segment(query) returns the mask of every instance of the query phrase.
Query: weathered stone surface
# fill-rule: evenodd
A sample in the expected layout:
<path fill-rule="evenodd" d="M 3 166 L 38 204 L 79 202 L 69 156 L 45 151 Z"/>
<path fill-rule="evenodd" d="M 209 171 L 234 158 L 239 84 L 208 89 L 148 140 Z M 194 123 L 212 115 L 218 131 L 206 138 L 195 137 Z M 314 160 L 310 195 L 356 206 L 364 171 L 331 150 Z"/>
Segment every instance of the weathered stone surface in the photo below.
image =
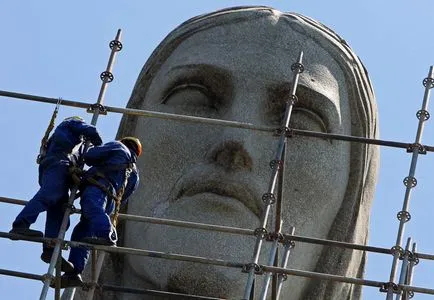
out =
<path fill-rule="evenodd" d="M 336 34 L 321 24 L 300 15 L 279 12 L 270 8 L 256 7 L 252 8 L 232 8 L 191 19 L 174 30 L 158 47 L 142 69 L 127 107 L 253 123 L 259 125 L 279 126 L 285 96 L 288 92 L 292 76 L 290 65 L 296 61 L 300 51 L 304 51 L 305 72 L 301 76 L 298 91 L 299 102 L 291 118 L 291 127 L 372 138 L 377 136 L 376 107 L 373 92 L 366 72 L 355 54 Z M 127 213 L 254 229 L 260 225 L 259 216 L 262 210 L 261 197 L 267 190 L 271 173 L 269 163 L 275 156 L 277 139 L 265 133 L 246 130 L 148 118 L 124 117 L 118 135 L 137 135 L 143 142 L 144 154 L 139 160 L 141 185 L 129 203 Z M 376 147 L 315 138 L 293 137 L 287 144 L 283 213 L 283 231 L 288 233 L 289 225 L 295 226 L 296 234 L 359 243 L 366 243 L 370 209 L 376 175 L 378 153 Z M 112 282 L 130 287 L 150 288 L 235 299 L 242 298 L 246 277 L 240 270 L 137 256 L 116 260 L 115 267 L 106 269 L 103 275 Z M 251 260 L 255 238 L 235 235 L 132 222 L 127 222 L 121 233 L 125 247 L 129 247 L 215 258 L 246 263 Z M 291 255 L 289 268 L 318 271 L 354 277 L 362 276 L 365 258 L 361 252 L 298 243 Z M 359 299 L 360 288 L 352 285 L 290 277 L 285 283 L 282 299 Z M 142 295 L 119 294 L 111 299 L 144 299 Z M 267 248 L 263 247 L 260 263 L 266 263 Z M 262 280 L 258 276 L 256 292 L 260 290 Z"/>

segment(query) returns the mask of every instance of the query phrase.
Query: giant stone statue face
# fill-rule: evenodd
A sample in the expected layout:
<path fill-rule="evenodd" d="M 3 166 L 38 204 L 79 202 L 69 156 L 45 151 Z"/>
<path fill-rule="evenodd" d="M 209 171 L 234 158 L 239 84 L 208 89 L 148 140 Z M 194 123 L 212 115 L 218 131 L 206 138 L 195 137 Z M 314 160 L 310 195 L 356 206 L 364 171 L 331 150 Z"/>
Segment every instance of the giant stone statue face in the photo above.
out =
<path fill-rule="evenodd" d="M 224 11 L 226 16 L 213 15 L 182 25 L 156 50 L 140 75 L 130 102 L 132 107 L 163 112 L 253 123 L 262 126 L 279 127 L 284 107 L 284 99 L 288 95 L 292 77 L 291 64 L 297 61 L 300 50 L 304 52 L 305 72 L 301 75 L 297 95 L 299 99 L 291 118 L 291 127 L 308 130 L 348 135 L 369 135 L 369 124 L 359 118 L 369 113 L 360 113 L 361 96 L 357 99 L 353 79 L 348 79 L 347 66 L 339 61 L 340 55 L 326 43 L 328 37 L 318 37 L 318 32 L 308 26 L 300 16 L 284 16 L 272 9 L 256 8 L 251 10 L 238 8 Z M 128 213 L 172 219 L 253 229 L 259 227 L 263 207 L 261 196 L 267 191 L 271 173 L 269 162 L 275 157 L 277 138 L 266 132 L 148 118 L 134 119 L 123 119 L 123 131 L 141 138 L 145 153 L 139 161 L 141 180 L 139 189 L 129 203 Z M 371 190 L 369 185 L 375 173 L 375 158 L 367 162 L 365 146 L 354 146 L 346 142 L 295 136 L 287 142 L 283 202 L 283 232 L 288 232 L 291 224 L 299 235 L 364 243 L 366 239 Z M 170 291 L 234 299 L 242 297 L 247 276 L 237 269 L 128 255 L 124 266 L 123 281 L 141 287 L 146 286 Z M 128 222 L 123 233 L 124 246 L 249 263 L 253 253 L 255 237 L 140 223 Z M 322 271 L 321 267 L 332 266 L 325 272 L 356 277 L 360 275 L 364 260 L 362 255 L 345 252 L 328 256 L 328 249 L 310 244 L 297 243 L 287 268 Z M 323 283 L 314 285 L 302 277 L 290 277 L 284 284 L 282 299 L 339 299 L 358 298 L 359 289 L 348 285 Z M 269 249 L 264 246 L 260 263 L 266 264 Z M 258 277 L 256 291 L 260 290 L 262 279 Z M 357 209 L 361 216 L 349 217 Z"/>

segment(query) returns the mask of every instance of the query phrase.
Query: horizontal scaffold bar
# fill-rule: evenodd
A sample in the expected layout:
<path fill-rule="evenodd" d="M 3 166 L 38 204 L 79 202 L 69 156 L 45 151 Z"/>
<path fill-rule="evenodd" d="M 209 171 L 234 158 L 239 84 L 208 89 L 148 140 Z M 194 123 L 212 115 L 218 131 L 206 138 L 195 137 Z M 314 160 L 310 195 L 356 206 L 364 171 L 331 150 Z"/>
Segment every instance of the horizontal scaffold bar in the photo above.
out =
<path fill-rule="evenodd" d="M 9 276 L 22 278 L 36 280 L 42 281 L 45 277 L 41 275 L 34 274 L 21 272 L 8 270 L 4 269 L 0 269 L 0 275 L 4 275 Z"/>
<path fill-rule="evenodd" d="M 66 244 L 72 247 L 87 247 L 90 249 L 95 249 L 113 253 L 118 253 L 159 258 L 205 264 L 236 268 L 242 269 L 245 264 L 237 262 L 233 262 L 224 260 L 170 253 L 121 247 L 116 247 L 93 245 L 79 242 L 65 241 Z M 382 287 L 387 283 L 383 282 L 363 279 L 316 272 L 293 269 L 282 268 L 264 265 L 260 265 L 261 270 L 268 272 L 291 275 L 301 277 L 318 279 L 349 283 L 359 285 L 375 287 Z M 397 284 L 398 289 L 412 291 L 427 294 L 434 294 L 434 289 Z M 22 240 L 44 242 L 49 242 L 55 239 L 41 238 L 27 238 L 27 237 Z M 1 232 L 0 233 L 0 237 L 10 238 L 11 237 L 17 237 L 17 235 Z M 35 279 L 35 277 L 27 276 L 31 279 Z"/>
<path fill-rule="evenodd" d="M 100 288 L 104 291 L 118 291 L 126 293 L 142 294 L 160 296 L 170 296 L 171 299 L 187 299 L 210 300 L 220 300 L 221 298 L 208 297 L 192 295 L 177 293 L 167 292 L 155 290 L 147 289 L 139 289 L 120 287 L 112 285 L 100 285 Z M 33 280 L 42 281 L 45 279 L 45 275 L 40 275 L 29 273 L 8 270 L 4 269 L 0 269 L 0 275 L 29 279 Z"/>
<path fill-rule="evenodd" d="M 223 120 L 189 116 L 144 110 L 125 108 L 121 108 L 109 106 L 104 106 L 105 111 L 130 115 L 174 120 L 197 123 L 204 123 L 212 125 L 216 125 L 247 129 L 271 132 L 275 129 L 273 128 L 262 126 L 254 126 L 253 124 L 240 122 Z M 55 104 L 60 100 L 56 98 L 51 98 L 19 93 L 4 91 L 0 90 L 0 96 L 34 101 Z M 60 104 L 62 105 L 75 107 L 88 109 L 93 105 L 89 103 L 67 100 L 62 99 Z"/>
<path fill-rule="evenodd" d="M 123 108 L 108 106 L 104 106 L 105 111 L 114 113 L 164 119 L 173 120 L 196 123 L 202 123 L 206 124 L 254 130 L 266 132 L 276 132 L 276 128 L 265 126 L 259 126 L 249 123 L 191 116 L 174 114 L 152 111 L 127 108 Z M 296 129 L 291 129 L 291 133 L 294 135 L 306 136 L 353 142 L 407 149 L 411 148 L 413 144 L 411 143 L 398 142 L 386 140 L 372 139 L 363 137 L 349 136 L 337 134 L 318 132 Z M 0 90 L 0 96 L 46 103 L 57 104 L 60 99 L 6 91 Z M 62 99 L 60 104 L 62 105 L 87 109 L 91 107 L 91 103 L 82 102 Z M 434 152 L 434 146 L 420 145 L 423 150 L 430 152 Z"/>
<path fill-rule="evenodd" d="M 120 219 L 125 220 L 148 223 L 172 226 L 205 230 L 252 236 L 254 235 L 254 230 L 250 229 L 217 225 L 192 222 L 167 219 L 132 215 L 126 214 L 119 214 Z M 350 243 L 338 241 L 315 238 L 296 235 L 282 234 L 289 239 L 298 242 L 338 247 L 384 254 L 392 254 L 391 249 Z M 4 197 L 0 197 L 0 202 L 14 204 L 25 205 L 27 201 Z M 434 255 L 421 253 L 415 253 L 416 256 L 421 259 L 434 260 Z"/>

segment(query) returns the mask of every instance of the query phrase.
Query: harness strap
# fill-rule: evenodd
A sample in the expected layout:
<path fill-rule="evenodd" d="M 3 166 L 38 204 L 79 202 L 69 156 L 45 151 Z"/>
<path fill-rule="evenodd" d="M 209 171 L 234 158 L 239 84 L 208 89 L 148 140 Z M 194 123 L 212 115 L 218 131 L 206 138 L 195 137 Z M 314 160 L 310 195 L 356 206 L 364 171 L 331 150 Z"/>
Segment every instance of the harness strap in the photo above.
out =
<path fill-rule="evenodd" d="M 133 169 L 133 168 L 126 168 L 125 171 L 125 178 L 123 183 L 121 187 L 117 193 L 117 197 L 115 201 L 115 211 L 112 217 L 112 223 L 115 228 L 116 228 L 117 225 L 120 208 L 121 203 L 126 187 L 128 183 L 128 180 L 130 176 Z M 132 164 L 133 166 L 134 167 L 134 164 Z"/>
<path fill-rule="evenodd" d="M 115 211 L 111 218 L 112 223 L 114 227 L 116 227 L 118 219 L 121 202 L 129 179 L 130 175 L 134 168 L 133 162 L 128 164 L 125 164 L 114 166 L 110 169 L 113 170 L 117 169 L 120 170 L 122 169 L 117 167 L 122 166 L 125 171 L 125 177 L 122 185 L 118 191 L 114 195 L 111 190 L 115 190 L 113 186 L 106 178 L 103 172 L 99 171 L 96 172 L 90 176 L 86 176 L 83 178 L 86 182 L 95 186 L 101 189 L 108 196 L 114 200 L 115 204 Z M 81 184 L 83 183 L 81 179 L 82 176 L 85 172 L 81 169 L 73 165 L 69 169 L 69 171 L 73 180 L 75 184 Z M 101 178 L 106 179 L 112 189 L 106 188 L 108 187 L 98 181 L 97 178 Z M 107 170 L 106 168 L 103 169 Z"/>

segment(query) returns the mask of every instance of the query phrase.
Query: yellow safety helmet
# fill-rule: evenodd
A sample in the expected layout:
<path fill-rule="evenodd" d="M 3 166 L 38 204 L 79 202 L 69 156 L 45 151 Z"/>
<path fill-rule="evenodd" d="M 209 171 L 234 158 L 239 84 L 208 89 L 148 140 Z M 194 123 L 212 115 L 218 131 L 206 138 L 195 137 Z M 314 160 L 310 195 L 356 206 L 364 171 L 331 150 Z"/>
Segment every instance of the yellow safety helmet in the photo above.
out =
<path fill-rule="evenodd" d="M 141 143 L 139 139 L 135 137 L 125 137 L 120 140 L 121 144 L 122 143 L 126 146 L 131 150 L 134 151 L 137 156 L 140 156 L 142 153 L 142 147 Z"/>

